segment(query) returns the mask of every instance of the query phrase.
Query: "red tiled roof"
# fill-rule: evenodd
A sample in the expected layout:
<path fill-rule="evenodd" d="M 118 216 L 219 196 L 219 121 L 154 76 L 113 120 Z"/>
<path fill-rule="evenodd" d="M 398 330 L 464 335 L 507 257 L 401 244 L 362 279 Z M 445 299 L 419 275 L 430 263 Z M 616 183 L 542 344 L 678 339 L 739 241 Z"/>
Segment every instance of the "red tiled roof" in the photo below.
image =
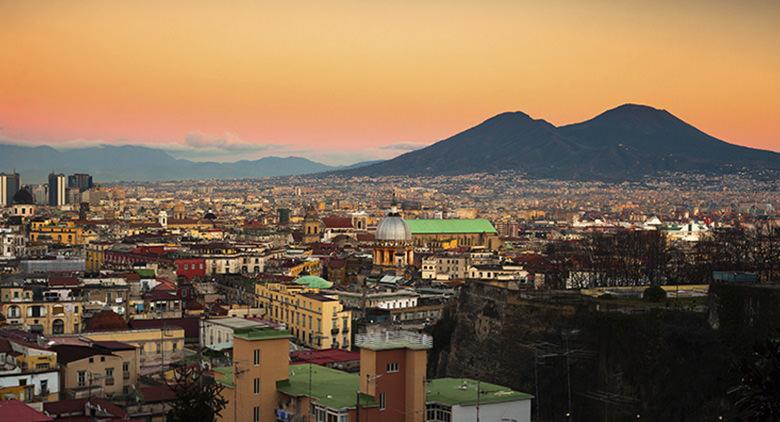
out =
<path fill-rule="evenodd" d="M 78 286 L 80 282 L 77 277 L 53 276 L 48 279 L 48 286 Z"/>
<path fill-rule="evenodd" d="M 322 222 L 326 228 L 353 228 L 352 219 L 347 217 L 330 216 L 332 217 L 326 217 L 322 218 Z"/>
<path fill-rule="evenodd" d="M 0 403 L 0 420 L 5 421 L 36 422 L 47 422 L 55 420 L 20 401 L 16 400 L 2 400 Z"/>

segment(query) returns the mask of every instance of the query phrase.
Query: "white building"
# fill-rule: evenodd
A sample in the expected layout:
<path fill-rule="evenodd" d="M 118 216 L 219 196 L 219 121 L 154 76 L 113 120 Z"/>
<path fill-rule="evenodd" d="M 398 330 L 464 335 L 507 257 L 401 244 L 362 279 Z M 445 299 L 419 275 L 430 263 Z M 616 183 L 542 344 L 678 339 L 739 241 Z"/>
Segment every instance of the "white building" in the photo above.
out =
<path fill-rule="evenodd" d="M 533 396 L 519 392 L 497 385 L 464 378 L 443 378 L 431 380 L 428 386 L 425 422 L 470 422 L 476 420 L 502 422 L 531 422 L 531 404 Z"/>
<path fill-rule="evenodd" d="M 21 233 L 11 228 L 0 228 L 0 259 L 4 260 L 15 259 L 24 255 L 26 241 L 26 237 Z"/>
<path fill-rule="evenodd" d="M 239 328 L 254 327 L 267 327 L 267 323 L 240 318 L 231 317 L 229 318 L 220 318 L 201 320 L 201 347 L 206 347 L 221 350 L 232 347 L 234 330 Z"/>
<path fill-rule="evenodd" d="M 366 308 L 397 309 L 416 307 L 420 295 L 413 291 L 404 289 L 394 290 L 389 289 L 381 291 L 372 291 L 368 292 L 364 295 L 363 293 L 332 290 L 323 291 L 323 293 L 330 295 L 337 295 L 341 303 L 345 306 L 355 308 L 362 308 L 364 303 Z"/>

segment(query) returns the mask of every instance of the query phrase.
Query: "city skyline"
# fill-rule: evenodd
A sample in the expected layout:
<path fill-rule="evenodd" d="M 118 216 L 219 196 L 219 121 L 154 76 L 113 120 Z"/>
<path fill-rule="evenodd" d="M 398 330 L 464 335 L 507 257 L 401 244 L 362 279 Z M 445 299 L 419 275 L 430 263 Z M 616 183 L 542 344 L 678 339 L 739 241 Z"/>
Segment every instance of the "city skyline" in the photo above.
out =
<path fill-rule="evenodd" d="M 59 148 L 103 144 L 129 144 L 161 147 L 184 159 L 225 161 L 274 155 L 303 156 L 329 164 L 346 164 L 369 159 L 386 158 L 436 142 L 500 112 L 518 110 L 558 125 L 578 122 L 623 103 L 641 103 L 668 110 L 718 138 L 736 144 L 778 151 L 780 128 L 780 58 L 772 53 L 780 7 L 765 1 L 738 6 L 722 2 L 684 5 L 610 5 L 606 3 L 531 5 L 495 1 L 487 4 L 449 4 L 385 5 L 342 2 L 328 8 L 238 3 L 228 8 L 213 2 L 183 9 L 179 3 L 79 4 L 0 3 L 5 33 L 0 45 L 12 53 L 0 73 L 0 140 L 28 145 L 48 144 Z"/>

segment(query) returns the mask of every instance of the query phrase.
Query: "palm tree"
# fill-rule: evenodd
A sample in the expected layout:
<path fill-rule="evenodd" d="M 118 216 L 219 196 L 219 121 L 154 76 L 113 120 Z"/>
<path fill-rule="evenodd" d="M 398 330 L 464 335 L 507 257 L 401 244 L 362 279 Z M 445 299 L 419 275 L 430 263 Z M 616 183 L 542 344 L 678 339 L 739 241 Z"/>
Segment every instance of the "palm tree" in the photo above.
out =
<path fill-rule="evenodd" d="M 748 421 L 762 422 L 767 421 L 780 421 L 780 334 L 778 338 L 770 339 L 756 345 L 750 359 L 743 361 L 739 367 L 742 374 L 741 384 L 731 389 L 729 393 L 739 414 Z"/>

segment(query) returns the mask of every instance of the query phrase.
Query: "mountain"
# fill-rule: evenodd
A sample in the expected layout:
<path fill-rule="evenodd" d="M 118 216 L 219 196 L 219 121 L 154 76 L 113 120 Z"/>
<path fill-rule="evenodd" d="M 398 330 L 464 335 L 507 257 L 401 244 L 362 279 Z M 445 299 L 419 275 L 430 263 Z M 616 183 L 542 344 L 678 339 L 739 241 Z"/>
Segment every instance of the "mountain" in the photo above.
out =
<path fill-rule="evenodd" d="M 346 175 L 450 175 L 509 170 L 524 172 L 532 177 L 574 179 L 619 180 L 633 179 L 663 171 L 699 172 L 733 172 L 743 168 L 780 170 L 780 154 L 773 152 L 733 145 L 710 136 L 665 111 L 642 105 L 626 104 L 603 113 L 585 122 L 557 127 L 543 120 L 536 120 L 521 112 L 510 112 L 497 115 L 474 127 L 422 149 L 409 152 L 393 159 L 367 166 L 341 172 Z"/>
<path fill-rule="evenodd" d="M 62 151 L 46 146 L 34 147 L 0 144 L 0 171 L 10 171 L 14 169 L 22 175 L 23 183 L 44 182 L 49 172 L 73 173 L 84 172 L 92 174 L 96 181 L 119 181 L 123 180 L 144 181 L 160 180 L 250 178 L 307 174 L 329 171 L 337 168 L 298 157 L 266 157 L 256 160 L 244 160 L 231 163 L 197 162 L 175 158 L 163 150 L 137 146 L 104 146 L 63 150 Z"/>

